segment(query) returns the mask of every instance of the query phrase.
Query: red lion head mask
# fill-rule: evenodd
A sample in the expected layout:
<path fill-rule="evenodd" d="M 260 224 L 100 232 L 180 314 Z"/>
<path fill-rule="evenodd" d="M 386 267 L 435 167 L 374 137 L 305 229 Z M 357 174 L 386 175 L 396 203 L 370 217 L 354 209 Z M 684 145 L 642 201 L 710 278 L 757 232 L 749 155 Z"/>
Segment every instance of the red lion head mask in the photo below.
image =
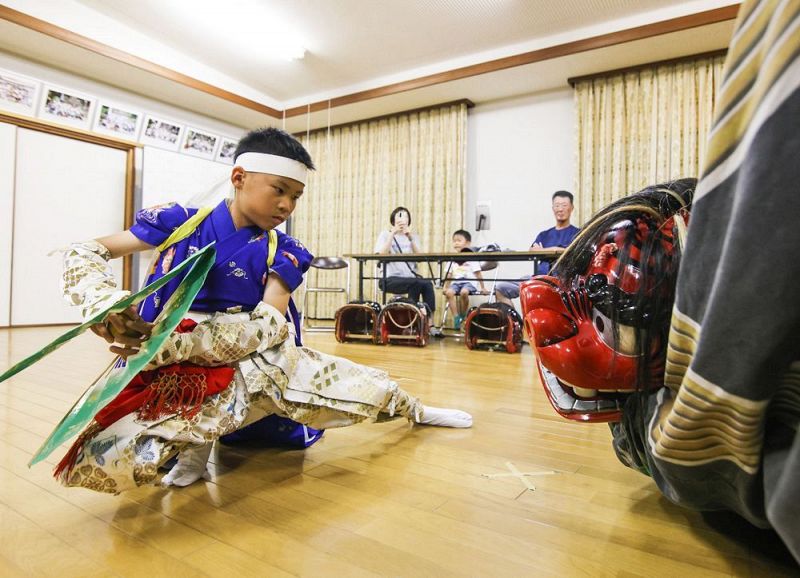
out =
<path fill-rule="evenodd" d="M 557 412 L 564 417 L 581 421 L 619 421 L 626 396 L 638 389 L 662 386 L 667 337 L 680 257 L 680 241 L 686 226 L 696 179 L 683 179 L 646 189 L 613 203 L 593 217 L 557 262 L 552 276 L 538 276 L 522 285 L 520 297 L 526 332 L 536 355 L 541 380 L 548 398 Z"/>

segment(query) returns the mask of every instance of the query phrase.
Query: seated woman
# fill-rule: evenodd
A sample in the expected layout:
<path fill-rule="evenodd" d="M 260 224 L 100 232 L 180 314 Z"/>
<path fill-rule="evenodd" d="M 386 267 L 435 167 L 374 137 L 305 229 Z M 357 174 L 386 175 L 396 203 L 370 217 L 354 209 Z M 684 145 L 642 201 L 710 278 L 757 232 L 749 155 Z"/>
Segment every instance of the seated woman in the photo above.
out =
<path fill-rule="evenodd" d="M 413 262 L 400 262 L 395 261 L 382 264 L 386 269 L 385 284 L 382 278 L 379 282 L 379 286 L 382 291 L 399 294 L 408 294 L 408 298 L 418 303 L 421 299 L 429 308 L 429 324 L 432 324 L 436 304 L 434 288 L 431 280 L 423 279 L 417 272 L 417 264 Z M 380 254 L 391 254 L 418 253 L 422 252 L 419 236 L 411 231 L 411 218 L 409 210 L 404 207 L 397 207 L 392 212 L 390 216 L 391 229 L 380 233 L 373 252 Z"/>

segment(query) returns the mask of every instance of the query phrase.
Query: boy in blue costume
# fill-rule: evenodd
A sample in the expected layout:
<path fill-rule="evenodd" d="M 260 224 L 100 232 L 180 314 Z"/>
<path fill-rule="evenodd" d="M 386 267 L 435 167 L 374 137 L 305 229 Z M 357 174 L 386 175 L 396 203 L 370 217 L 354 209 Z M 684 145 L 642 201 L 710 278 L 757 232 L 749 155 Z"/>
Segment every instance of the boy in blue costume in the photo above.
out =
<path fill-rule="evenodd" d="M 186 485 L 203 477 L 212 442 L 265 416 L 278 415 L 318 429 L 348 425 L 384 414 L 400 414 L 417 423 L 469 428 L 472 418 L 463 412 L 426 407 L 403 391 L 383 372 L 301 347 L 297 312 L 290 295 L 300 284 L 313 256 L 294 238 L 273 230 L 290 216 L 304 191 L 307 171 L 314 168 L 309 154 L 295 138 L 275 128 L 250 132 L 239 142 L 231 175 L 235 196 L 212 209 L 189 209 L 173 204 L 139 211 L 132 229 L 93 241 L 72 245 L 65 256 L 64 297 L 81 307 L 85 320 L 128 294 L 118 289 L 106 261 L 156 247 L 159 253 L 148 282 L 152 282 L 208 243 L 216 241 L 217 258 L 188 315 L 197 323 L 175 333 L 148 366 L 141 394 L 150 396 L 147 402 L 131 402 L 141 392 L 129 391 L 104 409 L 104 421 L 89 425 L 68 460 L 59 467 L 62 483 L 115 493 L 154 480 L 157 468 L 177 453 L 178 463 L 162 480 L 162 484 Z M 134 353 L 149 334 L 150 325 L 178 284 L 175 280 L 143 302 L 139 312 L 129 310 L 94 328 L 123 358 Z M 191 393 L 187 398 L 203 400 L 191 407 L 152 402 L 167 390 Z"/>

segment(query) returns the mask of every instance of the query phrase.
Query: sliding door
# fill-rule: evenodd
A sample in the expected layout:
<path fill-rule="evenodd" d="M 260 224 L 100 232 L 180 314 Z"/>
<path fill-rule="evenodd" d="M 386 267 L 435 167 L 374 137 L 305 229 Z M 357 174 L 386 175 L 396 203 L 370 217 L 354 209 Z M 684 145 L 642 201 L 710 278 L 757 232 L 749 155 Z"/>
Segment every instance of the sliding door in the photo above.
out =
<path fill-rule="evenodd" d="M 49 256 L 50 252 L 64 247 L 75 241 L 91 239 L 124 230 L 126 175 L 126 151 L 18 127 L 17 134 L 13 219 L 14 227 L 11 279 L 11 325 L 51 324 L 80 322 L 80 317 L 76 309 L 67 306 L 61 297 L 59 282 L 62 268 L 60 254 Z M 112 263 L 120 287 L 122 282 L 122 260 Z"/>

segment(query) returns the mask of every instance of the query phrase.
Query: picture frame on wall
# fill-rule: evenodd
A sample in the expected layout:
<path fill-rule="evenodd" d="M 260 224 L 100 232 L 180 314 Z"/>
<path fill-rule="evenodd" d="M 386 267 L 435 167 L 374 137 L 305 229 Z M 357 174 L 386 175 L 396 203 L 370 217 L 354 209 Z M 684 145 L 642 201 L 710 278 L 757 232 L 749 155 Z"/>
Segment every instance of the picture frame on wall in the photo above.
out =
<path fill-rule="evenodd" d="M 147 115 L 144 120 L 139 139 L 140 143 L 170 150 L 177 151 L 181 143 L 184 128 L 181 124 L 171 121 L 162 119 L 153 115 Z"/>
<path fill-rule="evenodd" d="M 0 110 L 35 117 L 42 86 L 41 81 L 0 68 Z"/>
<path fill-rule="evenodd" d="M 181 146 L 180 152 L 194 156 L 211 160 L 213 159 L 220 140 L 220 137 L 209 132 L 187 126 Z"/>
<path fill-rule="evenodd" d="M 100 100 L 97 109 L 97 113 L 93 124 L 92 131 L 105 134 L 132 141 L 136 141 L 143 123 L 144 113 L 132 110 L 130 106 L 120 105 L 104 100 Z"/>
<path fill-rule="evenodd" d="M 234 154 L 239 140 L 226 137 L 220 137 L 220 144 L 216 155 L 215 160 L 219 162 L 232 165 L 234 160 Z"/>
<path fill-rule="evenodd" d="M 39 112 L 39 117 L 56 123 L 69 125 L 88 130 L 90 130 L 95 106 L 97 101 L 95 97 L 73 90 L 51 85 L 44 85 Z"/>

